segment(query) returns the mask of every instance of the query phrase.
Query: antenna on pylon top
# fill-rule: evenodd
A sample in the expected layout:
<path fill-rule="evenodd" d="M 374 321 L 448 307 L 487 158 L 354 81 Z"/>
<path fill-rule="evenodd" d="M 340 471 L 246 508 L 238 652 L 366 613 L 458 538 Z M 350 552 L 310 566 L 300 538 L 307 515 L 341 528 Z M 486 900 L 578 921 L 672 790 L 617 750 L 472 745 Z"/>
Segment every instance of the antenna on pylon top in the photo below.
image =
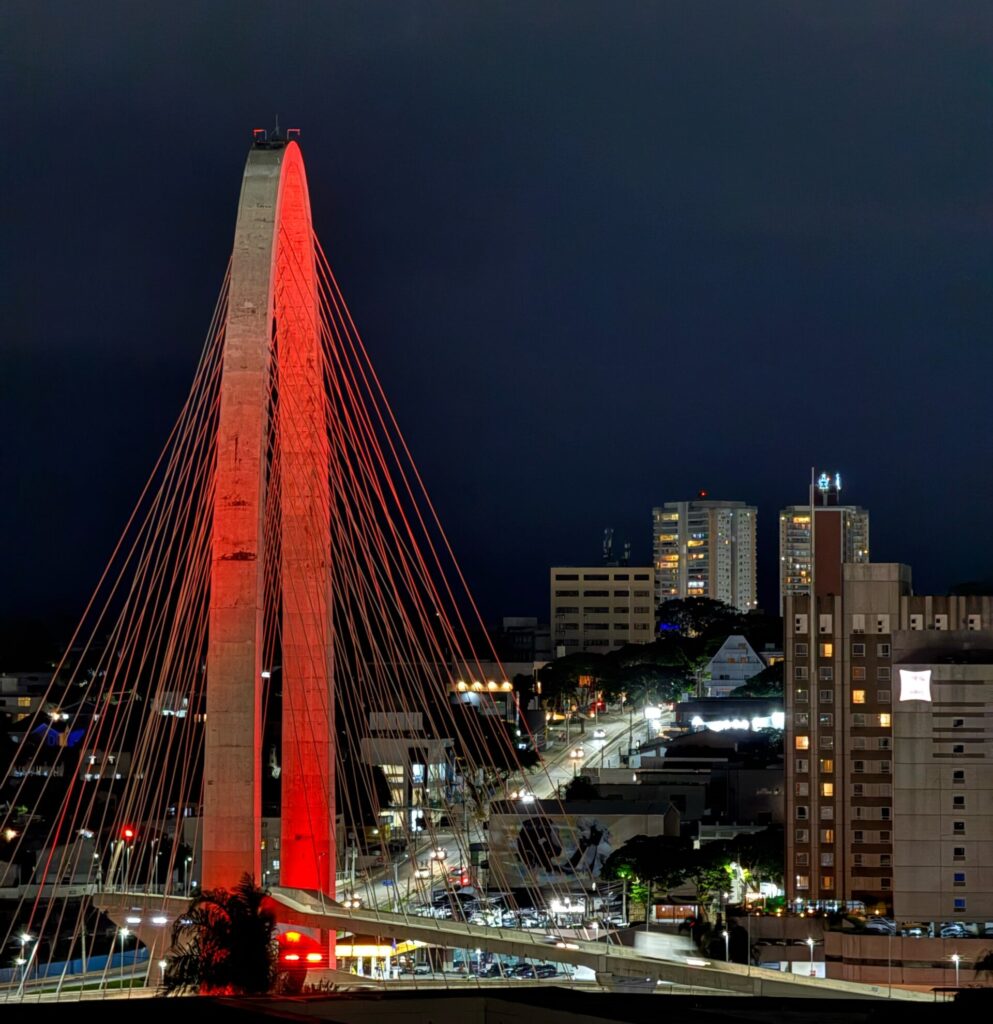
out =
<path fill-rule="evenodd" d="M 300 136 L 300 128 L 288 128 L 284 130 L 280 128 L 277 114 L 274 127 L 271 131 L 261 128 L 256 128 L 252 130 L 253 141 L 255 146 L 263 148 L 281 148 L 294 139 L 298 140 Z"/>

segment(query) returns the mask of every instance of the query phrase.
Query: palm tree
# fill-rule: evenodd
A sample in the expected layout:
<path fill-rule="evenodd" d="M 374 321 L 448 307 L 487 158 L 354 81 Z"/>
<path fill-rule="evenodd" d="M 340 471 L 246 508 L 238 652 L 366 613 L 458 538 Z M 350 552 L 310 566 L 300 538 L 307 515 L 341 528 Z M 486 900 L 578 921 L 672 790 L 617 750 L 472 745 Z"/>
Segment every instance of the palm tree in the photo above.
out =
<path fill-rule="evenodd" d="M 188 910 L 175 924 L 172 935 L 172 944 L 163 978 L 163 988 L 167 993 L 236 994 L 264 994 L 272 988 L 276 979 L 277 952 L 275 915 L 265 904 L 268 892 L 256 886 L 253 878 L 246 873 L 232 889 L 218 888 L 201 892 L 192 901 Z"/>

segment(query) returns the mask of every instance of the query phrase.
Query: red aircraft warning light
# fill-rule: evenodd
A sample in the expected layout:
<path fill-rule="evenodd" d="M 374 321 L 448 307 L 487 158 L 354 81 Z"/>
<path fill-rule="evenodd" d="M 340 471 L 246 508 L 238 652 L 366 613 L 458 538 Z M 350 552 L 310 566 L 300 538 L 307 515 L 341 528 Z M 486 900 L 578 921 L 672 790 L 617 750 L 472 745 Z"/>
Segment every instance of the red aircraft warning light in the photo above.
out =
<path fill-rule="evenodd" d="M 121 838 L 130 843 L 135 837 L 135 829 L 131 826 L 124 826 L 121 831 Z"/>

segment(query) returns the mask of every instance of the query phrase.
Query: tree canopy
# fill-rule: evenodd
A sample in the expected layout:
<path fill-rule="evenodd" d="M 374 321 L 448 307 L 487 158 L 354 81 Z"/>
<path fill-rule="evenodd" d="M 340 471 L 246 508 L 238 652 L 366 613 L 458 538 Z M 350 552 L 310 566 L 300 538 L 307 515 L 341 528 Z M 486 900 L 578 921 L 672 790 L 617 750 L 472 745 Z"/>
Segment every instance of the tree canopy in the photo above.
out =
<path fill-rule="evenodd" d="M 729 635 L 742 634 L 757 651 L 770 643 L 778 645 L 782 637 L 781 618 L 753 613 L 743 614 L 725 603 L 705 598 L 691 598 L 664 602 L 658 607 L 659 629 L 653 642 L 627 645 L 607 654 L 573 653 L 548 663 L 539 674 L 543 700 L 557 708 L 573 704 L 584 706 L 592 700 L 595 692 L 601 692 L 609 699 L 624 698 L 638 702 L 670 702 L 695 686 L 696 676 Z M 770 693 L 781 692 L 781 670 L 768 677 Z M 771 689 L 779 678 L 779 691 Z"/>
<path fill-rule="evenodd" d="M 258 995 L 268 993 L 275 983 L 277 971 L 276 917 L 266 904 L 268 893 L 256 885 L 247 873 L 231 890 L 220 888 L 203 891 L 192 900 L 188 910 L 175 924 L 172 935 L 172 948 L 166 958 L 163 987 L 167 993 L 234 994 Z"/>

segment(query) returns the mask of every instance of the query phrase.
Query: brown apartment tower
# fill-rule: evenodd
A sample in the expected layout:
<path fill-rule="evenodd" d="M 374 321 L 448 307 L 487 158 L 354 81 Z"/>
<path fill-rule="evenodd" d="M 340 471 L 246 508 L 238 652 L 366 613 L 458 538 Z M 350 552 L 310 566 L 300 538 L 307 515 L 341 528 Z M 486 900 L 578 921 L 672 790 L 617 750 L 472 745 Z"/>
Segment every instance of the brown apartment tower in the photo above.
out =
<path fill-rule="evenodd" d="M 823 550 L 819 514 L 815 522 L 813 594 L 786 594 L 784 615 L 787 811 L 785 876 L 788 901 L 796 908 L 860 904 L 879 913 L 918 914 L 929 907 L 937 920 L 953 920 L 993 909 L 993 880 L 981 878 L 982 849 L 993 849 L 993 814 L 987 814 L 993 779 L 983 753 L 993 740 L 989 695 L 993 693 L 993 604 L 991 597 L 912 595 L 910 567 L 894 563 L 838 564 L 834 537 Z M 934 680 L 925 699 L 906 685 L 922 675 Z"/>

